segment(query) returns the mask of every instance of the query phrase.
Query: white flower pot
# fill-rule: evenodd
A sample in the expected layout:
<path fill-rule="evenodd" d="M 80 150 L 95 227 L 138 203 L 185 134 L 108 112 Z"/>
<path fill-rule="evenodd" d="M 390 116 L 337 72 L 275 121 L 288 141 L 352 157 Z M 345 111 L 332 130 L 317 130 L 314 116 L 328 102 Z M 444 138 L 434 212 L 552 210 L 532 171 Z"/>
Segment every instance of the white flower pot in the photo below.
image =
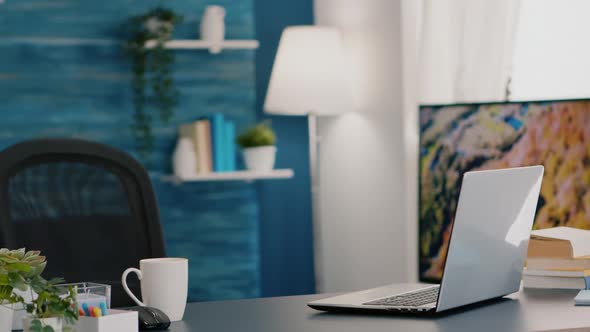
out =
<path fill-rule="evenodd" d="M 26 310 L 22 304 L 18 304 L 20 305 L 14 305 L 13 308 L 13 313 L 12 330 L 22 330 L 23 328 L 23 319 L 27 314 Z"/>
<path fill-rule="evenodd" d="M 247 148 L 243 150 L 244 158 L 247 169 L 252 171 L 259 172 L 268 171 L 273 170 L 276 156 L 276 146 L 262 146 L 260 147 Z"/>
<path fill-rule="evenodd" d="M 173 156 L 173 170 L 175 175 L 181 178 L 186 178 L 196 174 L 197 166 L 197 162 L 195 150 L 192 141 L 188 138 L 180 138 L 176 146 Z"/>
<path fill-rule="evenodd" d="M 14 310 L 12 309 L 10 304 L 0 304 L 0 331 L 12 331 Z"/>
<path fill-rule="evenodd" d="M 55 332 L 62 332 L 63 330 L 63 319 L 60 317 L 54 317 L 50 318 L 38 319 L 43 327 L 47 326 L 51 326 Z M 31 330 L 32 322 L 37 319 L 30 316 L 26 316 L 23 320 L 23 332 L 30 332 Z"/>

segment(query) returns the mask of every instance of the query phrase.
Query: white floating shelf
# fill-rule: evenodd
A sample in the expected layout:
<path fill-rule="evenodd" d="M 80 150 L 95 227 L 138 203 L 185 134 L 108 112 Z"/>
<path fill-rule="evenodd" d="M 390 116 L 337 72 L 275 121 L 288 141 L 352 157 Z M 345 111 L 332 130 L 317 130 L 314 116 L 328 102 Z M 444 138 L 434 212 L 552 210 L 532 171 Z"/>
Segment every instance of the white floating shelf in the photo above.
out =
<path fill-rule="evenodd" d="M 277 169 L 265 172 L 244 171 L 224 172 L 214 172 L 206 174 L 197 174 L 193 176 L 181 178 L 173 175 L 163 176 L 162 180 L 175 183 L 192 182 L 222 181 L 232 181 L 239 180 L 248 181 L 268 179 L 284 179 L 291 178 L 295 175 L 292 169 Z"/>
<path fill-rule="evenodd" d="M 225 40 L 220 43 L 202 40 L 171 40 L 165 43 L 165 48 L 172 49 L 208 49 L 212 53 L 218 53 L 222 50 L 227 49 L 257 49 L 259 46 L 259 42 L 256 40 Z M 151 40 L 146 43 L 146 48 L 154 48 L 156 45 L 156 41 Z"/>

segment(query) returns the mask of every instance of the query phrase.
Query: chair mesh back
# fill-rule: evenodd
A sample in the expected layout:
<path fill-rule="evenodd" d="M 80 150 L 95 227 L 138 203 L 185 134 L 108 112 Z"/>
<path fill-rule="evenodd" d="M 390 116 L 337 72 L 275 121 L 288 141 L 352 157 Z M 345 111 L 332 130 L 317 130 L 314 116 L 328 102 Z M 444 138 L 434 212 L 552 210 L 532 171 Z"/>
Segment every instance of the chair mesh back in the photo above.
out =
<path fill-rule="evenodd" d="M 44 164 L 34 165 L 22 170 L 9 179 L 10 214 L 14 222 L 33 220 L 56 220 L 75 217 L 82 218 L 97 216 L 131 216 L 127 195 L 121 182 L 117 176 L 101 167 L 81 163 L 69 162 L 56 162 Z"/>
<path fill-rule="evenodd" d="M 3 219 L 2 237 L 6 246 L 41 250 L 48 260 L 47 268 L 43 275 L 49 278 L 62 276 L 68 282 L 92 281 L 112 284 L 112 306 L 121 306 L 133 304 L 123 292 L 120 281 L 121 274 L 127 267 L 136 267 L 142 258 L 164 256 L 162 243 L 149 243 L 155 239 L 162 239 L 148 234 L 148 222 L 145 209 L 146 203 L 139 181 L 130 170 L 108 159 L 64 156 L 49 154 L 22 161 L 11 169 L 3 181 L 5 185 L 1 204 Z M 157 208 L 151 208 L 149 222 L 156 222 L 159 231 Z M 139 286 L 136 280 L 130 279 L 130 287 L 138 292 Z M 146 173 L 141 180 L 150 181 Z"/>

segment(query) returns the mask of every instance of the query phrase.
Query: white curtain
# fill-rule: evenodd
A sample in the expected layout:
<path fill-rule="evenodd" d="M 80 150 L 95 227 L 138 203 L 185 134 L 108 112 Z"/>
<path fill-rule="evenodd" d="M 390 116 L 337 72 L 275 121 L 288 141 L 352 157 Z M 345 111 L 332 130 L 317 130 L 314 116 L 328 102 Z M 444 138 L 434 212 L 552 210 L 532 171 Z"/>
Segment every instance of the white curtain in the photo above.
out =
<path fill-rule="evenodd" d="M 425 104 L 505 100 L 506 86 L 509 79 L 520 0 L 423 0 L 419 60 L 419 102 Z"/>
<path fill-rule="evenodd" d="M 522 0 L 513 63 L 511 96 L 513 100 L 535 100 L 585 98 L 590 97 L 590 45 L 586 42 L 590 24 L 587 16 L 590 11 L 590 0 Z"/>
<path fill-rule="evenodd" d="M 403 119 L 404 169 L 405 179 L 407 234 L 410 248 L 418 248 L 418 226 L 418 155 L 419 147 L 418 104 L 429 104 L 503 100 L 507 82 L 510 76 L 512 54 L 518 15 L 521 0 L 401 0 L 402 52 Z M 408 281 L 417 281 L 417 272 L 418 251 L 410 249 L 407 262 L 409 269 Z"/>

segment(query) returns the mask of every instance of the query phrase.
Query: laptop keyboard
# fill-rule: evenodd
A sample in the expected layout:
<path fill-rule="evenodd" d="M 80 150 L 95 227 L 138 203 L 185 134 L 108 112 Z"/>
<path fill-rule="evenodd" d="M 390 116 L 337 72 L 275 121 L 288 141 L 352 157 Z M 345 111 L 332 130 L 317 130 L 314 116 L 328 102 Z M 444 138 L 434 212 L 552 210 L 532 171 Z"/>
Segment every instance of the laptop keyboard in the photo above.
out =
<path fill-rule="evenodd" d="M 412 292 L 380 299 L 369 302 L 363 304 L 368 305 L 377 305 L 394 306 L 411 307 L 415 307 L 431 303 L 437 302 L 438 294 L 439 290 L 439 286 L 423 289 Z"/>

